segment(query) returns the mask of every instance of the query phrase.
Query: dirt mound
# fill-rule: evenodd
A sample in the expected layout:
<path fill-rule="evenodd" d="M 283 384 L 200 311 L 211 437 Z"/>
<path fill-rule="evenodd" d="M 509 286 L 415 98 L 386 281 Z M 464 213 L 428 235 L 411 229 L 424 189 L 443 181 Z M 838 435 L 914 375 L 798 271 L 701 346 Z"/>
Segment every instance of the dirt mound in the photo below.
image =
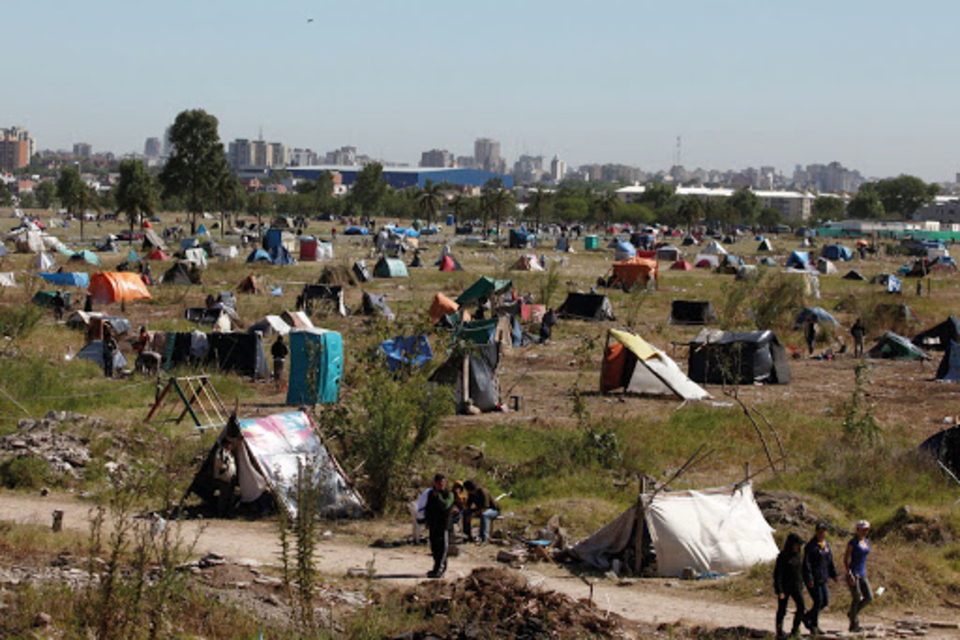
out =
<path fill-rule="evenodd" d="M 418 640 L 428 638 L 484 638 L 623 637 L 623 621 L 614 615 L 606 616 L 592 605 L 552 591 L 544 591 L 531 586 L 517 573 L 498 568 L 480 568 L 461 580 L 453 582 L 437 581 L 422 583 L 406 593 L 403 600 L 406 611 L 424 619 L 424 626 L 401 637 L 407 640 Z"/>
<path fill-rule="evenodd" d="M 317 282 L 317 284 L 347 286 L 356 286 L 357 282 L 350 268 L 344 265 L 331 265 L 324 268 L 321 273 Z"/>
<path fill-rule="evenodd" d="M 880 524 L 874 531 L 872 537 L 877 540 L 891 538 L 897 538 L 907 542 L 921 542 L 936 545 L 943 545 L 952 542 L 956 537 L 951 526 L 937 515 L 929 515 L 922 513 L 911 507 L 906 505 L 899 508 L 890 519 Z"/>

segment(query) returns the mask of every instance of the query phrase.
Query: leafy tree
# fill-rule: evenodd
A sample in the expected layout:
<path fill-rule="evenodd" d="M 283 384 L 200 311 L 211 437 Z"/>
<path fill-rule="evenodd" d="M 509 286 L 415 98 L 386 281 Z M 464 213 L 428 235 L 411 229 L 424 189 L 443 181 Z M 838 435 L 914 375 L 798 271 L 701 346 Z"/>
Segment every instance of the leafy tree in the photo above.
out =
<path fill-rule="evenodd" d="M 604 223 L 604 232 L 608 229 L 615 214 L 620 201 L 618 195 L 613 191 L 607 191 L 599 195 L 595 201 L 595 205 L 598 211 L 602 214 Z"/>
<path fill-rule="evenodd" d="M 762 208 L 762 204 L 760 198 L 751 190 L 745 188 L 737 191 L 731 196 L 729 204 L 736 212 L 736 216 L 741 224 L 752 225 L 757 221 Z"/>
<path fill-rule="evenodd" d="M 847 207 L 847 213 L 850 218 L 859 219 L 882 219 L 885 214 L 884 206 L 879 196 L 875 190 L 868 188 L 867 189 L 861 188 L 857 195 L 850 202 Z"/>
<path fill-rule="evenodd" d="M 623 222 L 628 222 L 634 225 L 647 225 L 655 222 L 655 215 L 648 205 L 639 203 L 631 203 L 627 204 L 621 203 L 618 207 L 617 218 Z"/>
<path fill-rule="evenodd" d="M 545 209 L 549 209 L 553 199 L 553 194 L 545 190 L 539 185 L 536 190 L 530 195 L 526 210 L 532 216 L 535 221 L 536 227 L 536 231 L 540 232 L 542 215 Z"/>
<path fill-rule="evenodd" d="M 909 217 L 921 207 L 933 202 L 940 189 L 939 185 L 934 183 L 928 184 L 918 177 L 907 175 L 902 175 L 895 178 L 882 180 L 869 186 L 865 185 L 869 189 L 875 190 L 883 206 L 886 216 L 904 219 Z"/>
<path fill-rule="evenodd" d="M 80 210 L 80 221 L 81 241 L 84 237 L 84 218 L 82 210 L 79 209 L 79 202 L 80 194 L 86 187 L 76 168 L 68 167 L 62 170 L 56 185 L 57 197 L 68 214 L 75 214 Z"/>
<path fill-rule="evenodd" d="M 657 210 L 667 206 L 675 196 L 676 188 L 672 185 L 667 183 L 655 182 L 645 184 L 645 192 L 638 198 L 638 202 L 647 203 L 655 210 Z"/>
<path fill-rule="evenodd" d="M 179 196 L 191 215 L 191 234 L 196 233 L 198 214 L 216 207 L 218 186 L 228 170 L 224 148 L 219 136 L 217 118 L 201 109 L 182 111 L 176 118 L 170 130 L 170 140 L 173 147 L 173 152 L 160 174 L 164 197 Z"/>
<path fill-rule="evenodd" d="M 783 216 L 779 210 L 772 208 L 763 208 L 760 213 L 757 220 L 760 225 L 769 229 L 771 229 L 783 223 Z"/>
<path fill-rule="evenodd" d="M 36 198 L 32 192 L 28 192 L 20 195 L 20 206 L 25 209 L 36 208 Z"/>
<path fill-rule="evenodd" d="M 676 217 L 679 223 L 685 226 L 690 232 L 695 224 L 704 217 L 706 208 L 700 197 L 690 195 L 685 197 L 678 208 Z"/>
<path fill-rule="evenodd" d="M 496 224 L 496 238 L 500 236 L 502 218 L 513 205 L 513 197 L 510 192 L 498 187 L 495 186 L 486 188 L 483 196 L 484 226 L 485 230 L 487 226 L 487 217 L 490 215 L 494 216 Z"/>
<path fill-rule="evenodd" d="M 351 202 L 362 213 L 368 215 L 374 215 L 380 210 L 388 190 L 387 186 L 382 177 L 383 166 L 377 162 L 365 166 L 358 172 L 356 180 L 350 195 Z"/>
<path fill-rule="evenodd" d="M 4 183 L 0 183 L 0 206 L 11 206 L 13 203 L 13 197 Z"/>
<path fill-rule="evenodd" d="M 78 210 L 80 214 L 81 226 L 81 240 L 83 239 L 84 233 L 84 223 L 86 212 L 92 209 L 98 213 L 102 213 L 102 208 L 100 203 L 100 199 L 95 189 L 82 183 L 81 187 L 77 195 L 76 204 Z"/>
<path fill-rule="evenodd" d="M 417 198 L 418 209 L 426 218 L 428 226 L 433 225 L 434 218 L 442 208 L 442 194 L 440 189 L 440 185 L 434 184 L 431 180 L 427 180 L 423 189 L 419 191 Z"/>
<path fill-rule="evenodd" d="M 121 161 L 119 169 L 120 176 L 114 195 L 116 202 L 117 210 L 127 217 L 130 227 L 130 236 L 129 241 L 132 246 L 135 224 L 144 216 L 152 216 L 159 204 L 159 190 L 154 177 L 149 173 L 143 162 L 139 160 L 128 159 Z"/>
<path fill-rule="evenodd" d="M 34 191 L 37 201 L 42 208 L 46 209 L 50 209 L 52 206 L 56 196 L 56 187 L 54 183 L 50 181 L 42 181 L 36 188 Z"/>
<path fill-rule="evenodd" d="M 821 224 L 828 221 L 837 221 L 843 219 L 846 209 L 846 204 L 842 198 L 822 195 L 815 199 L 812 206 L 811 224 Z"/>

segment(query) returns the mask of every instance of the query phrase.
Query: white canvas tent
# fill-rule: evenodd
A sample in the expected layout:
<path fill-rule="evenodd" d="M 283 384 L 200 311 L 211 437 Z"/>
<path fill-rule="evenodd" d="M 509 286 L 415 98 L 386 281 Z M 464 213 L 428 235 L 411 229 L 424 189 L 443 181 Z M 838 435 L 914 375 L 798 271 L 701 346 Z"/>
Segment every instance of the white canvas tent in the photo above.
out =
<path fill-rule="evenodd" d="M 56 263 L 53 257 L 47 253 L 42 251 L 37 254 L 36 265 L 37 271 L 44 272 L 49 272 L 56 268 Z"/>
<path fill-rule="evenodd" d="M 511 268 L 511 270 L 518 271 L 525 271 L 542 272 L 544 269 L 536 255 L 532 254 L 522 254 Z"/>
<path fill-rule="evenodd" d="M 249 328 L 249 332 L 261 332 L 264 337 L 270 338 L 278 335 L 285 336 L 289 334 L 291 328 L 280 316 L 274 315 L 268 315 Z"/>
<path fill-rule="evenodd" d="M 822 258 L 818 258 L 817 266 L 819 273 L 826 275 L 836 275 L 838 272 L 837 268 L 834 263 L 826 258 L 820 257 Z"/>
<path fill-rule="evenodd" d="M 775 560 L 778 554 L 771 527 L 766 522 L 755 500 L 751 484 L 747 483 L 697 491 L 662 492 L 642 495 L 634 506 L 590 537 L 576 545 L 572 550 L 573 555 L 590 567 L 606 571 L 611 567 L 613 559 L 620 559 L 637 574 L 644 570 L 662 577 L 678 577 L 689 567 L 698 573 L 730 574 L 744 571 L 755 565 Z"/>
<path fill-rule="evenodd" d="M 701 250 L 701 253 L 705 254 L 722 255 L 726 255 L 728 252 L 718 241 L 714 240 L 705 248 Z"/>
<path fill-rule="evenodd" d="M 704 389 L 687 377 L 667 354 L 646 342 L 641 337 L 627 331 L 611 329 L 608 333 L 601 370 L 601 392 L 607 392 L 621 388 L 624 392 L 646 395 L 658 395 L 675 396 L 685 400 L 702 400 L 712 397 Z"/>
<path fill-rule="evenodd" d="M 317 261 L 331 260 L 334 258 L 333 243 L 325 242 L 317 242 L 316 257 Z"/>
<path fill-rule="evenodd" d="M 184 250 L 184 257 L 181 262 L 185 262 L 195 264 L 201 269 L 207 269 L 207 260 L 205 251 L 200 248 L 192 248 Z"/>

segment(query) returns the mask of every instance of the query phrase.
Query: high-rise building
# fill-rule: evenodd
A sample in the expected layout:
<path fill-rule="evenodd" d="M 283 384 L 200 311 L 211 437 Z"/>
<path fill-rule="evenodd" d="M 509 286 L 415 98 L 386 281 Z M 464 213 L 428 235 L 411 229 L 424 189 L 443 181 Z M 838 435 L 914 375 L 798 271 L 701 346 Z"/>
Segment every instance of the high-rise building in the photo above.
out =
<path fill-rule="evenodd" d="M 20 127 L 14 127 L 7 129 L 0 129 L 0 170 L 13 171 L 26 167 L 35 153 L 35 141 L 26 130 Z"/>
<path fill-rule="evenodd" d="M 253 168 L 279 168 L 287 165 L 289 159 L 286 147 L 280 143 L 268 143 L 261 140 L 236 139 L 228 145 L 227 157 L 228 163 L 233 170 L 243 170 Z"/>
<path fill-rule="evenodd" d="M 168 157 L 172 155 L 173 149 L 173 145 L 170 138 L 171 134 L 171 128 L 172 127 L 168 126 L 165 131 L 163 139 L 163 148 L 162 153 L 163 157 Z"/>
<path fill-rule="evenodd" d="M 160 157 L 162 150 L 161 142 L 159 138 L 155 137 L 151 137 L 146 139 L 144 147 L 144 155 L 149 158 L 156 158 Z"/>
<path fill-rule="evenodd" d="M 504 168 L 505 163 L 501 157 L 501 146 L 499 142 L 489 138 L 478 138 L 475 142 L 474 148 L 475 150 L 474 157 L 478 167 L 486 171 L 497 172 L 502 172 Z"/>
<path fill-rule="evenodd" d="M 453 167 L 455 163 L 453 154 L 446 150 L 436 149 L 422 152 L 419 166 L 425 168 L 440 168 Z"/>
<path fill-rule="evenodd" d="M 521 155 L 514 166 L 514 176 L 519 181 L 525 183 L 539 182 L 542 178 L 544 173 L 543 166 L 543 157 L 539 156 Z"/>
<path fill-rule="evenodd" d="M 73 148 L 73 155 L 78 158 L 89 159 L 92 155 L 92 146 L 88 143 L 84 143 L 74 143 Z"/>
<path fill-rule="evenodd" d="M 550 171 L 552 180 L 558 183 L 563 180 L 567 172 L 567 166 L 565 162 L 560 159 L 558 155 L 555 155 L 551 162 L 551 167 Z"/>
<path fill-rule="evenodd" d="M 354 166 L 358 164 L 357 149 L 351 146 L 344 146 L 339 149 L 332 151 L 326 153 L 325 160 L 325 164 L 331 165 L 348 166 Z"/>
<path fill-rule="evenodd" d="M 313 166 L 318 164 L 318 155 L 310 149 L 294 148 L 289 154 L 289 165 L 294 166 L 302 167 L 309 166 Z"/>

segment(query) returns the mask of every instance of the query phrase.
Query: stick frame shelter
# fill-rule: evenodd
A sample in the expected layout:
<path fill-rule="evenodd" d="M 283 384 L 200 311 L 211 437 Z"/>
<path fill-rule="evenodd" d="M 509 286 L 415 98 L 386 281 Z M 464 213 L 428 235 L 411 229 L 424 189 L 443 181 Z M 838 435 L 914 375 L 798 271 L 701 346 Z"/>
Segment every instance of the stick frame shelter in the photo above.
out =
<path fill-rule="evenodd" d="M 154 404 L 145 418 L 145 423 L 158 416 L 159 411 L 164 404 L 172 404 L 168 397 L 172 399 L 173 405 L 177 405 L 176 398 L 183 404 L 183 409 L 178 416 L 172 417 L 176 410 L 171 405 L 161 422 L 172 422 L 179 425 L 188 414 L 194 424 L 194 428 L 198 430 L 221 427 L 227 423 L 229 413 L 208 375 L 204 374 L 198 376 L 170 377 L 158 395 Z"/>

